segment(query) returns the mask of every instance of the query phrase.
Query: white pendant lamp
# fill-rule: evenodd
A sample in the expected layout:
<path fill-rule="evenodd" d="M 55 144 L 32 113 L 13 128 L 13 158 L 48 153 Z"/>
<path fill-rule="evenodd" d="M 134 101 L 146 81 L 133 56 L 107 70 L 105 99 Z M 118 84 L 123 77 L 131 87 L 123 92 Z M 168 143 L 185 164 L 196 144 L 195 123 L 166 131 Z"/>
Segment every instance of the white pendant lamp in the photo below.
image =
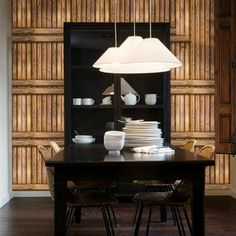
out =
<path fill-rule="evenodd" d="M 113 66 L 118 64 L 122 61 L 126 61 L 128 56 L 128 52 L 125 50 L 119 47 L 117 47 L 117 36 L 116 17 L 116 0 L 114 1 L 115 9 L 115 18 L 114 22 L 115 38 L 115 47 L 111 47 L 106 50 L 93 65 L 93 67 L 97 68 L 101 68 L 105 67 L 109 65 L 113 65 Z"/>
<path fill-rule="evenodd" d="M 93 65 L 93 67 L 97 68 L 101 68 L 105 67 L 109 65 L 113 65 L 114 66 L 118 64 L 122 61 L 128 60 L 127 59 L 128 55 L 126 51 L 118 47 L 110 47 L 105 51 Z"/>
<path fill-rule="evenodd" d="M 143 40 L 132 49 L 128 55 L 126 61 L 122 61 L 121 63 L 115 65 L 111 64 L 107 65 L 100 69 L 101 72 L 108 73 L 128 74 L 147 73 L 155 73 L 168 71 L 174 68 L 182 66 L 182 64 L 172 53 L 160 40 L 156 38 L 152 38 L 151 31 L 151 0 L 149 2 L 149 11 L 150 23 L 149 21 L 150 29 L 150 37 Z"/>

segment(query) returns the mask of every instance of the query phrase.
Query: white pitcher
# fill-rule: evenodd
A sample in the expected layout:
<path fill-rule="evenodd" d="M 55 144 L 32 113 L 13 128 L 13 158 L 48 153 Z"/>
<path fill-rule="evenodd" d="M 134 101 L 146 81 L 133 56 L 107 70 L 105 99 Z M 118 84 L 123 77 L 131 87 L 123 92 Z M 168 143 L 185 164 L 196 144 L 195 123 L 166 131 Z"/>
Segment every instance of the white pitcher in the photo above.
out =
<path fill-rule="evenodd" d="M 140 97 L 137 93 L 137 95 L 130 92 L 124 96 L 121 96 L 122 101 L 126 104 L 124 105 L 135 105 L 140 99 Z"/>

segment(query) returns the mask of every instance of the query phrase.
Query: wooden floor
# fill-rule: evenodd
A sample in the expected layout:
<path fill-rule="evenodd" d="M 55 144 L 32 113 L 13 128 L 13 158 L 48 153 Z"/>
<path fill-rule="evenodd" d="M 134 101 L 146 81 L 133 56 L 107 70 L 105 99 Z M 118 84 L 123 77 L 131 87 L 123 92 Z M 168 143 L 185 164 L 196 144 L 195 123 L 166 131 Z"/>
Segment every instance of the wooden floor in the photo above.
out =
<path fill-rule="evenodd" d="M 50 198 L 15 198 L 0 209 L 0 236 L 49 236 L 53 235 L 53 204 Z M 206 197 L 206 236 L 236 236 L 236 199 L 229 197 Z M 101 236 L 106 235 L 103 223 L 99 209 L 90 209 L 92 208 L 82 210 L 82 220 L 81 224 L 74 224 L 69 230 L 67 234 L 69 236 L 73 236 L 77 235 L 84 236 Z M 133 235 L 132 221 L 135 207 L 132 203 L 120 203 L 118 207 L 115 207 L 115 211 L 118 219 L 118 228 L 115 229 L 117 236 L 128 236 Z M 167 223 L 152 223 L 151 226 L 149 236 L 160 235 L 165 236 L 178 235 L 176 227 L 173 224 L 171 215 L 168 211 L 168 219 Z M 146 214 L 145 214 L 142 227 L 141 226 L 140 236 L 145 234 L 145 228 Z M 158 220 L 159 216 L 158 208 L 154 214 L 155 221 Z"/>

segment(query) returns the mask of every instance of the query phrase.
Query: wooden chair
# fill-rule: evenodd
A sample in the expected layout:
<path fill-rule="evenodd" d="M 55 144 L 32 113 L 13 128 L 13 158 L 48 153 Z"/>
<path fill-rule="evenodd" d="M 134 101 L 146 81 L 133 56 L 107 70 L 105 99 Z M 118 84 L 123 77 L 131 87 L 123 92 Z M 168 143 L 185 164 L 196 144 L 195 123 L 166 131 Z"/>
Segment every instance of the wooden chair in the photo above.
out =
<path fill-rule="evenodd" d="M 52 141 L 51 140 L 50 145 L 55 153 L 58 153 L 62 150 L 56 142 Z"/>
<path fill-rule="evenodd" d="M 75 184 L 79 187 L 80 190 L 97 189 L 104 191 L 106 191 L 108 189 L 114 188 L 118 185 L 117 184 L 115 181 L 109 180 L 103 180 L 101 181 L 77 181 L 79 182 Z M 55 153 L 57 153 L 61 151 L 62 150 L 56 142 L 52 141 L 51 140 L 50 145 Z M 71 180 L 70 182 L 72 182 Z"/>
<path fill-rule="evenodd" d="M 179 208 L 182 209 L 186 219 L 190 234 L 192 234 L 191 224 L 188 217 L 187 212 L 185 208 L 185 205 L 189 200 L 191 196 L 191 184 L 185 181 L 181 181 L 179 184 L 175 185 L 174 189 L 170 191 L 160 192 L 143 192 L 137 193 L 134 197 L 134 201 L 139 204 L 139 208 L 137 220 L 135 228 L 134 236 L 138 236 L 141 221 L 143 212 L 144 206 L 148 207 L 149 209 L 148 219 L 146 229 L 146 236 L 148 236 L 150 223 L 151 223 L 151 219 L 153 207 L 158 206 L 171 207 L 172 212 L 174 221 L 176 224 L 178 229 L 179 235 L 186 235 L 185 232 L 184 226 Z"/>
<path fill-rule="evenodd" d="M 188 140 L 183 144 L 182 148 L 191 152 L 194 152 L 194 148 L 197 141 L 196 139 L 189 139 L 191 140 Z"/>
<path fill-rule="evenodd" d="M 69 225 L 73 223 L 73 218 L 75 209 L 83 207 L 97 207 L 101 208 L 103 219 L 106 229 L 107 235 L 110 236 L 115 236 L 114 231 L 111 219 L 110 211 L 109 210 L 113 205 L 118 203 L 118 199 L 114 196 L 110 194 L 103 192 L 82 192 L 76 193 L 72 191 L 68 191 L 67 207 L 66 220 L 66 229 L 68 229 Z M 53 168 L 47 167 L 46 166 L 49 186 L 49 188 L 53 201 L 54 199 L 54 173 Z M 44 162 L 50 159 L 50 158 L 45 147 L 41 145 L 38 145 L 37 147 L 40 154 Z"/>
<path fill-rule="evenodd" d="M 198 152 L 197 154 L 209 159 L 211 159 L 213 157 L 215 150 L 215 146 L 213 145 L 204 145 Z"/>
<path fill-rule="evenodd" d="M 54 200 L 54 169 L 50 167 L 46 167 L 48 183 L 49 187 L 49 189 L 51 196 L 52 200 Z M 48 154 L 48 153 L 45 147 L 41 145 L 38 145 L 37 148 L 44 162 L 44 163 L 51 158 Z"/>

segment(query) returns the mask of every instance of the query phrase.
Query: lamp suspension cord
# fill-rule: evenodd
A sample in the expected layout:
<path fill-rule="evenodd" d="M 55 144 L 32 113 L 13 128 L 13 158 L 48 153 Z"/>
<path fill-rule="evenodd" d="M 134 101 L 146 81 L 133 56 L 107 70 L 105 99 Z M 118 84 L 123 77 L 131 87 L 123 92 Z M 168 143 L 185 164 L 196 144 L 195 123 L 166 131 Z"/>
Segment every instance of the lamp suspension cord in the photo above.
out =
<path fill-rule="evenodd" d="M 136 0 L 133 0 L 133 10 L 134 24 L 133 23 L 134 37 L 136 34 L 136 11 L 135 13 L 136 9 Z"/>
<path fill-rule="evenodd" d="M 149 0 L 149 35 L 151 39 L 152 35 L 152 31 L 151 20 L 152 11 L 151 13 L 151 0 Z"/>
<path fill-rule="evenodd" d="M 114 1 L 115 7 L 115 18 L 114 22 L 115 36 L 115 47 L 117 47 L 117 31 L 116 18 L 116 0 Z"/>

